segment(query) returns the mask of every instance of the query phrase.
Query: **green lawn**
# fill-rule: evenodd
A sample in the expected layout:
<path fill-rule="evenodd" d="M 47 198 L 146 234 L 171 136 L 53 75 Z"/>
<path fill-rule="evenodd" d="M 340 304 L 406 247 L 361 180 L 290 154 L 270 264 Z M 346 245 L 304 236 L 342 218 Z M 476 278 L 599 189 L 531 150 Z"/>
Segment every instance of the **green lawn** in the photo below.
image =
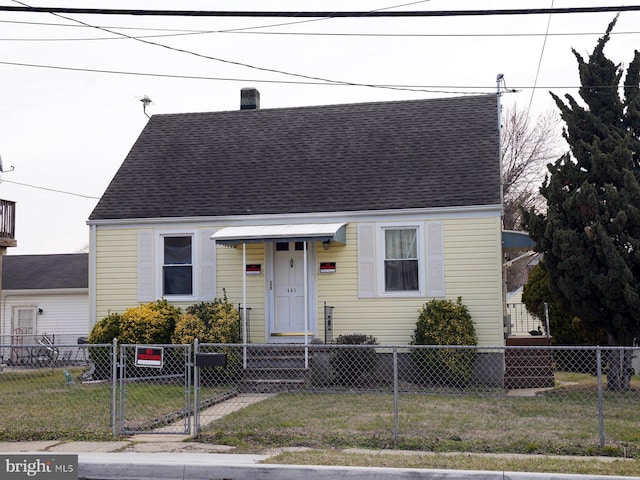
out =
<path fill-rule="evenodd" d="M 390 393 L 325 393 L 311 392 L 283 393 L 212 422 L 197 438 L 202 441 L 234 445 L 247 449 L 299 446 L 321 449 L 367 448 L 372 449 L 390 448 L 419 451 L 599 455 L 640 458 L 640 395 L 637 383 L 633 383 L 633 391 L 624 393 L 604 392 L 605 447 L 599 446 L 598 401 L 594 377 L 587 374 L 557 374 L 556 388 L 527 397 L 400 393 L 398 400 L 398 436 L 394 436 L 395 420 L 393 412 L 394 398 Z M 112 384 L 108 383 L 66 383 L 62 370 L 41 369 L 29 371 L 5 371 L 0 374 L 0 440 L 58 439 L 63 440 L 112 440 L 111 413 Z M 177 419 L 186 406 L 184 385 L 137 382 L 128 384 L 123 403 L 125 425 L 134 430 L 165 424 Z M 201 400 L 208 401 L 229 391 L 216 386 L 208 386 L 200 391 Z M 79 368 L 70 372 L 74 377 L 82 373 Z"/>
<path fill-rule="evenodd" d="M 469 396 L 426 394 L 400 394 L 398 401 L 398 436 L 394 435 L 393 395 L 389 394 L 358 394 L 284 393 L 213 422 L 198 438 L 203 441 L 239 445 L 249 449 L 284 446 L 298 446 L 324 449 L 355 447 L 376 449 L 393 448 L 442 452 L 501 452 L 518 453 L 627 456 L 640 458 L 640 394 L 635 391 L 623 393 L 604 392 L 605 446 L 600 448 L 597 390 L 591 375 L 558 375 L 556 388 L 531 396 L 522 397 L 502 396 Z"/>
<path fill-rule="evenodd" d="M 67 384 L 62 370 L 53 371 L 46 369 L 18 371 L 4 371 L 0 375 L 0 441 L 64 439 L 87 440 L 111 440 L 110 409 L 111 385 L 106 383 L 82 384 Z M 68 369 L 73 377 L 82 373 L 83 369 Z"/>

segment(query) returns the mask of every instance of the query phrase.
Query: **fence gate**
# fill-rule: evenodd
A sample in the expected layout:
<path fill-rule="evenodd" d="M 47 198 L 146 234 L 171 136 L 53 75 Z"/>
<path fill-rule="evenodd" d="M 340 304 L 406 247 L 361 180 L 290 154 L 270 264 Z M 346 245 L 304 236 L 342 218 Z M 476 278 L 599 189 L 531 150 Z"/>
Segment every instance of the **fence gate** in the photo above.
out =
<path fill-rule="evenodd" d="M 115 417 L 119 434 L 155 433 L 160 434 L 191 434 L 192 428 L 191 345 L 121 345 L 118 367 L 119 388 L 117 396 Z"/>

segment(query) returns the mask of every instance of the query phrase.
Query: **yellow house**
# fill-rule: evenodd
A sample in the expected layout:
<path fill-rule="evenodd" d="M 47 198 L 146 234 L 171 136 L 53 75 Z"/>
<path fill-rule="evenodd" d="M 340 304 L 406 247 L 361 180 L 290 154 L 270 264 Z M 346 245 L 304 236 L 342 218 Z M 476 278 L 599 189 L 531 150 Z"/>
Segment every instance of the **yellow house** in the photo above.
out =
<path fill-rule="evenodd" d="M 259 92 L 243 88 L 240 111 L 156 115 L 151 118 L 90 216 L 90 317 L 94 322 L 113 312 L 161 298 L 181 307 L 225 296 L 243 310 L 244 340 L 255 343 L 330 341 L 341 334 L 362 333 L 376 337 L 380 344 L 405 344 L 410 342 L 420 308 L 432 298 L 461 298 L 473 317 L 480 345 L 503 345 L 500 158 L 497 95 L 272 109 L 259 109 Z"/>

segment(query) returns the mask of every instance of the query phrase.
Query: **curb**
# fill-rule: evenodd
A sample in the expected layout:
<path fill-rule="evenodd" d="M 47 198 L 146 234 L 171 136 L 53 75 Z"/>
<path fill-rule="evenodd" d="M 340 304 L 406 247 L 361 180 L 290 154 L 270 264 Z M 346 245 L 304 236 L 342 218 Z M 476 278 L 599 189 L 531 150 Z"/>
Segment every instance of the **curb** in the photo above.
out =
<path fill-rule="evenodd" d="M 79 478 L 83 480 L 178 480 L 296 480 L 303 478 L 307 480 L 333 480 L 338 479 L 361 480 L 525 480 L 621 480 L 640 479 L 640 477 L 620 477 L 614 476 L 508 472 L 473 471 L 428 469 L 407 469 L 372 467 L 316 466 L 280 465 L 241 463 L 240 460 L 251 461 L 250 455 L 240 459 L 235 455 L 226 455 L 226 462 L 221 463 L 216 455 L 200 454 L 190 455 L 188 459 L 182 454 L 164 455 L 163 459 L 135 458 L 125 459 L 119 454 L 120 459 L 107 460 L 80 456 L 79 463 Z"/>

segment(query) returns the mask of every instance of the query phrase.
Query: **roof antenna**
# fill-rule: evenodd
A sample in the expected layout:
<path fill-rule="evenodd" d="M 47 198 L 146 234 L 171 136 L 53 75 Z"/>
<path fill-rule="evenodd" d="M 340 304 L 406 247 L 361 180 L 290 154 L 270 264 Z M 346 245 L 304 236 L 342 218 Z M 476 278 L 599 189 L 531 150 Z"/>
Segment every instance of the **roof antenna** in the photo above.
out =
<path fill-rule="evenodd" d="M 5 170 L 3 166 L 2 159 L 0 155 L 0 173 L 7 173 L 12 171 L 15 170 L 15 167 L 12 165 L 9 170 Z"/>
<path fill-rule="evenodd" d="M 153 103 L 151 99 L 146 95 L 145 95 L 139 100 L 142 102 L 143 106 L 143 112 L 149 119 L 150 117 L 146 111 L 147 107 L 152 103 Z"/>
<path fill-rule="evenodd" d="M 517 89 L 511 88 L 512 89 L 507 88 L 506 82 L 504 78 L 504 74 L 499 73 L 496 78 L 497 88 L 497 94 L 500 95 L 504 92 L 507 93 L 517 93 L 518 91 Z"/>

